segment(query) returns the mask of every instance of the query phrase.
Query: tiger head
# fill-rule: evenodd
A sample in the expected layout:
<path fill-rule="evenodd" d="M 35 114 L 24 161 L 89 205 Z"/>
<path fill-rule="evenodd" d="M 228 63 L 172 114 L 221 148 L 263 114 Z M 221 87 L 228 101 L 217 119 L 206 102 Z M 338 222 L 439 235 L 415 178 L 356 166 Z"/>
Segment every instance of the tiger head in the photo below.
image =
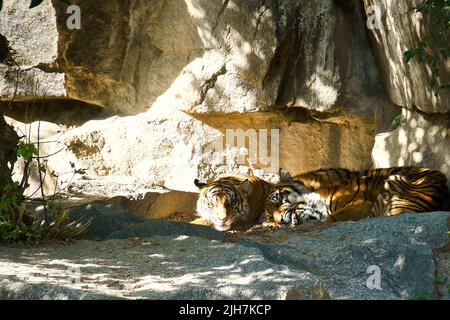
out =
<path fill-rule="evenodd" d="M 269 220 L 273 219 L 275 223 L 280 224 L 278 225 L 291 223 L 291 216 L 297 209 L 299 205 L 304 204 L 306 200 L 305 195 L 311 192 L 310 190 L 306 188 L 301 184 L 293 182 L 291 183 L 279 183 L 274 186 L 265 203 L 265 210 L 266 216 Z"/>
<path fill-rule="evenodd" d="M 269 195 L 266 200 L 265 209 L 266 218 L 273 221 L 279 225 L 291 223 L 291 218 L 298 205 L 305 202 L 305 195 L 311 192 L 311 190 L 305 187 L 302 183 L 296 182 L 286 170 L 280 170 L 280 182 L 274 185 Z"/>
<path fill-rule="evenodd" d="M 249 207 L 247 199 L 253 190 L 251 184 L 248 179 L 237 177 L 223 177 L 209 183 L 202 183 L 196 178 L 193 183 L 199 188 L 200 192 L 199 198 L 197 202 L 197 215 L 209 220 L 216 230 L 225 231 L 232 229 L 236 229 L 243 225 L 250 219 L 249 214 Z"/>

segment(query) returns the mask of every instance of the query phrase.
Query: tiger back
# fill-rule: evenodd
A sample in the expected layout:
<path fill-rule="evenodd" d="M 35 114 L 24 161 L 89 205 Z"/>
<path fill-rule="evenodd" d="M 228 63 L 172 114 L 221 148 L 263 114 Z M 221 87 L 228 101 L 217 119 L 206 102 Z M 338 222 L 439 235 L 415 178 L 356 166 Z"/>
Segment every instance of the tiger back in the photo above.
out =
<path fill-rule="evenodd" d="M 448 210 L 449 195 L 446 176 L 438 171 L 433 169 L 410 166 L 378 169 L 373 169 L 361 171 L 350 171 L 346 169 L 323 169 L 291 177 L 286 182 L 286 174 L 280 177 L 285 180 L 274 186 L 273 192 L 281 188 L 286 189 L 287 185 L 305 185 L 309 191 L 318 194 L 328 209 L 325 215 L 321 213 L 322 220 L 326 222 L 357 220 L 370 217 L 394 215 L 406 212 L 425 212 L 439 210 Z M 288 212 L 293 212 L 300 216 L 305 213 L 305 200 L 298 196 L 298 202 L 289 201 L 287 197 L 296 198 L 285 193 L 285 200 L 279 200 L 279 210 L 273 210 L 274 205 L 269 206 L 268 215 L 277 215 L 281 217 Z M 293 188 L 292 192 L 296 193 Z"/>
<path fill-rule="evenodd" d="M 319 212 L 315 216 L 320 220 L 326 220 L 330 214 L 341 207 L 341 203 L 348 202 L 352 202 L 356 203 L 359 199 L 353 199 L 353 191 L 355 188 L 356 179 L 360 176 L 360 172 L 341 168 L 331 168 L 327 169 L 322 169 L 301 174 L 292 177 L 288 171 L 280 169 L 280 182 L 273 187 L 269 196 L 266 202 L 266 216 L 268 220 L 273 220 L 277 224 L 287 223 L 293 216 L 296 211 L 300 217 L 309 199 L 314 198 L 314 199 L 321 198 L 328 210 Z M 339 198 L 344 200 L 344 196 L 350 200 L 345 201 L 335 201 Z M 347 188 L 341 188 L 344 184 Z"/>
<path fill-rule="evenodd" d="M 290 182 L 294 181 L 300 183 L 306 187 L 315 190 L 325 188 L 327 189 L 339 186 L 362 175 L 359 171 L 352 171 L 347 169 L 341 168 L 328 168 L 324 169 L 321 169 L 300 174 L 293 177 L 286 170 L 280 169 L 280 182 Z"/>
<path fill-rule="evenodd" d="M 265 200 L 269 193 L 272 186 L 273 185 L 255 176 L 246 177 L 245 176 L 223 176 L 209 183 L 202 183 L 196 178 L 194 182 L 200 192 L 198 200 L 196 214 L 201 217 L 192 223 L 198 224 L 206 224 L 220 231 L 235 230 L 245 230 L 257 223 L 263 215 Z"/>
<path fill-rule="evenodd" d="M 371 217 L 396 215 L 406 212 L 426 212 L 443 210 L 444 211 L 450 210 L 450 193 L 448 189 L 446 176 L 439 171 L 426 168 L 419 168 L 411 169 L 407 172 L 401 172 L 391 175 L 384 181 L 382 190 L 378 196 L 371 211 Z"/>

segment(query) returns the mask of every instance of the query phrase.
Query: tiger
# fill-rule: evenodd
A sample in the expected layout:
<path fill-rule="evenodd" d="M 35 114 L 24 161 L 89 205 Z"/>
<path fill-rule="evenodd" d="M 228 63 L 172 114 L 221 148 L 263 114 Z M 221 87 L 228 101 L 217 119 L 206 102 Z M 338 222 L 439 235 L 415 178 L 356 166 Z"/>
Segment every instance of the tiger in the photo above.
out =
<path fill-rule="evenodd" d="M 273 185 L 266 181 L 255 176 L 243 177 L 245 176 L 234 175 L 236 176 L 223 176 L 209 183 L 199 182 L 201 181 L 195 178 L 194 183 L 199 189 L 199 197 L 197 201 L 196 213 L 200 218 L 191 223 L 207 225 L 219 231 L 237 230 L 244 231 L 256 224 L 262 222 L 265 216 L 264 211 L 265 201 Z"/>
<path fill-rule="evenodd" d="M 294 226 L 312 219 L 328 223 L 339 221 L 354 221 L 369 218 L 395 215 L 407 212 L 424 212 L 450 209 L 450 193 L 447 186 L 447 177 L 442 173 L 433 169 L 409 166 L 378 169 L 371 169 L 358 172 L 341 168 L 323 169 L 298 175 L 293 177 L 285 170 L 280 170 L 280 183 L 275 185 L 266 201 L 265 211 L 268 219 L 272 219 L 277 225 L 290 224 Z"/>

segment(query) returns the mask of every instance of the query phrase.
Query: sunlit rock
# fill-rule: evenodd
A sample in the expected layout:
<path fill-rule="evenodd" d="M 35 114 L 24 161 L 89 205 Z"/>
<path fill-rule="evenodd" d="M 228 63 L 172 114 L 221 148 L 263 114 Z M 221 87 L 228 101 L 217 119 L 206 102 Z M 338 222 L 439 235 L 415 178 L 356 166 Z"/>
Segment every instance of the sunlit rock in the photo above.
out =
<path fill-rule="evenodd" d="M 383 133 L 376 136 L 374 147 L 372 151 L 372 155 L 375 167 L 386 167 L 408 165 L 422 166 L 437 169 L 441 171 L 450 177 L 450 129 L 449 118 L 438 114 L 422 114 L 404 109 L 403 116 L 406 121 L 403 125 L 391 132 Z"/>
<path fill-rule="evenodd" d="M 407 64 L 404 59 L 404 52 L 418 46 L 419 41 L 430 35 L 431 25 L 429 18 L 410 9 L 422 2 L 421 0 L 404 1 L 400 0 L 363 0 L 366 10 L 371 6 L 377 6 L 380 10 L 380 28 L 373 28 L 368 30 L 372 40 L 374 53 L 379 63 L 382 76 L 387 89 L 394 104 L 410 108 L 415 107 L 422 111 L 430 113 L 450 113 L 450 90 L 442 90 L 439 95 L 435 95 L 436 87 L 432 87 L 430 83 L 431 75 L 431 66 L 425 62 L 419 62 L 418 59 L 413 59 Z M 444 62 L 440 76 L 441 85 L 450 83 L 450 74 Z"/>

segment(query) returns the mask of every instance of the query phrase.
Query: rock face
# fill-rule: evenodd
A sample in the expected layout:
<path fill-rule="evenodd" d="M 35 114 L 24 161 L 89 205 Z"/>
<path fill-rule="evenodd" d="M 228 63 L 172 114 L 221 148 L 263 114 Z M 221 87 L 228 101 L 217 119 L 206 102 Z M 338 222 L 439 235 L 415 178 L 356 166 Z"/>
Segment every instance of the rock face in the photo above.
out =
<path fill-rule="evenodd" d="M 443 90 L 440 95 L 436 96 L 430 84 L 431 74 L 430 64 L 421 63 L 414 59 L 408 63 L 404 63 L 403 56 L 405 51 L 417 47 L 419 41 L 431 33 L 429 17 L 424 17 L 421 13 L 407 12 L 423 1 L 417 0 L 408 1 L 394 0 L 364 0 L 365 7 L 376 6 L 380 9 L 380 20 L 381 24 L 379 29 L 375 28 L 370 30 L 371 37 L 374 43 L 374 52 L 380 64 L 382 77 L 394 104 L 410 108 L 414 106 L 421 111 L 429 113 L 450 113 L 450 90 Z M 450 70 L 444 67 L 440 84 L 449 83 L 450 79 Z"/>
<path fill-rule="evenodd" d="M 377 137 L 372 154 L 375 166 L 382 167 L 397 165 L 415 165 L 431 167 L 440 170 L 450 177 L 450 159 L 448 155 L 450 151 L 450 90 L 443 90 L 436 96 L 430 84 L 430 65 L 413 59 L 408 63 L 404 62 L 403 55 L 406 50 L 416 47 L 421 39 L 430 34 L 430 24 L 429 17 L 408 10 L 422 1 L 405 1 L 364 0 L 366 10 L 371 6 L 377 6 L 380 11 L 380 27 L 369 30 L 375 55 L 379 63 L 382 76 L 390 97 L 394 104 L 402 107 L 403 123 L 399 128 L 391 132 L 381 134 Z M 450 79 L 450 69 L 444 65 L 440 77 L 441 84 L 448 83 Z"/>
<path fill-rule="evenodd" d="M 375 167 L 386 167 L 408 165 L 413 165 L 424 166 L 438 169 L 450 176 L 450 118 L 445 118 L 438 114 L 423 114 L 405 109 L 403 111 L 405 123 L 395 130 L 387 133 L 377 135 L 373 151 L 372 150 Z"/>
<path fill-rule="evenodd" d="M 7 0 L 0 14 L 0 33 L 6 36 L 16 53 L 22 71 L 13 70 L 19 77 L 16 101 L 7 113 L 13 117 L 28 122 L 39 119 L 70 125 L 79 125 L 89 119 L 100 118 L 47 139 L 40 149 L 42 155 L 57 154 L 48 158 L 48 171 L 60 176 L 73 172 L 72 163 L 78 168 L 86 169 L 85 178 L 101 180 L 105 177 L 124 178 L 182 191 L 195 191 L 192 181 L 197 177 L 207 180 L 225 173 L 253 174 L 273 180 L 280 165 L 295 173 L 326 167 L 368 168 L 371 164 L 370 151 L 376 133 L 390 122 L 392 108 L 380 81 L 365 33 L 355 32 L 355 25 L 365 26 L 360 3 L 326 0 L 318 2 L 296 1 L 209 1 L 197 0 L 111 1 L 95 5 L 85 0 L 77 2 L 81 9 L 81 30 L 68 30 L 66 7 L 57 1 L 45 3 L 31 10 Z M 6 77 L 8 72 L 5 66 L 0 82 L 0 97 L 7 99 L 15 92 L 16 77 Z M 246 144 L 226 140 L 227 132 L 256 134 L 256 139 Z M 48 175 L 48 189 L 65 189 L 67 181 L 76 184 L 80 177 L 55 179 Z M 23 25 L 35 25 L 30 42 L 15 32 Z M 37 98 L 37 106 L 26 102 Z M 108 115 L 130 115 L 104 119 Z M 44 20 L 45 30 L 37 25 Z M 15 25 L 2 22 L 14 21 Z"/>
<path fill-rule="evenodd" d="M 57 142 L 42 144 L 41 153 L 45 155 L 53 154 L 47 160 L 48 166 L 58 173 L 70 173 L 60 177 L 64 188 L 66 180 L 75 183 L 82 177 L 78 175 L 72 178 L 71 162 L 76 168 L 85 169 L 85 179 L 103 179 L 109 176 L 127 180 L 134 179 L 146 185 L 152 184 L 183 191 L 197 191 L 192 181 L 198 177 L 204 180 L 210 179 L 218 175 L 231 173 L 254 174 L 271 180 L 277 172 L 279 166 L 285 167 L 296 173 L 323 167 L 343 166 L 355 169 L 371 166 L 370 152 L 376 128 L 374 123 L 348 122 L 340 124 L 310 120 L 300 122 L 286 123 L 286 119 L 278 114 L 247 115 L 231 116 L 227 118 L 208 118 L 203 122 L 176 110 L 162 110 L 155 107 L 146 114 L 123 118 L 115 117 L 100 121 L 91 121 L 79 128 L 61 132 L 49 137 L 41 136 L 42 141 Z M 250 142 L 242 143 L 229 137 L 227 130 L 242 137 L 254 135 L 255 139 Z M 259 148 L 255 158 L 250 152 L 263 143 L 267 144 L 267 150 Z M 37 123 L 32 123 L 31 128 L 37 136 Z M 23 131 L 27 126 L 14 122 Z M 261 161 L 266 150 L 268 158 L 265 162 Z"/>
<path fill-rule="evenodd" d="M 9 165 L 10 163 L 14 163 L 16 152 L 16 148 L 18 141 L 18 137 L 16 133 L 11 126 L 6 123 L 3 117 L 0 112 L 0 194 L 2 194 L 5 186 L 12 183 L 11 175 L 12 173 L 12 169 Z"/>
<path fill-rule="evenodd" d="M 111 1 L 95 5 L 86 0 L 77 2 L 81 10 L 81 30 L 68 28 L 66 6 L 54 1 L 43 4 L 31 10 L 10 0 L 5 2 L 1 14 L 0 32 L 8 39 L 16 51 L 19 64 L 28 70 L 22 74 L 30 81 L 20 81 L 18 94 L 22 99 L 60 97 L 78 100 L 108 109 L 109 113 L 134 114 L 145 111 L 168 89 L 175 93 L 170 103 L 189 113 L 222 113 L 267 111 L 277 107 L 293 106 L 316 110 L 344 110 L 367 117 L 373 116 L 373 109 L 387 103 L 364 33 L 354 32 L 357 24 L 362 30 L 364 23 L 358 0 L 349 2 L 326 0 L 315 2 L 275 0 L 266 2 L 237 0 L 213 1 L 193 0 Z M 0 96 L 12 95 L 13 84 L 4 79 L 0 86 Z M 34 78 L 39 83 L 36 94 L 29 93 Z M 18 31 L 28 27 L 30 38 L 25 39 Z"/>
<path fill-rule="evenodd" d="M 29 3 L 25 2 L 17 2 L 13 0 L 3 1 L 3 8 L 0 12 L 0 32 L 9 42 L 14 54 L 14 58 L 19 67 L 8 68 L 4 65 L 0 64 L 0 98 L 11 98 L 16 90 L 17 99 L 29 99 L 35 97 L 66 97 L 64 82 L 64 73 L 56 72 L 47 72 L 38 67 L 41 64 L 48 64 L 54 62 L 58 55 L 58 39 L 57 26 L 55 18 L 55 10 L 51 3 L 47 1 L 34 10 L 28 10 Z"/>
<path fill-rule="evenodd" d="M 85 208 L 85 212 L 97 213 L 97 221 L 90 227 L 97 231 L 90 235 L 112 240 L 96 241 L 83 240 L 69 245 L 44 245 L 32 248 L 15 245 L 0 246 L 0 299 L 106 299 L 111 298 L 146 299 L 413 299 L 419 295 L 433 296 L 435 267 L 432 250 L 447 245 L 448 239 L 446 223 L 450 213 L 405 214 L 395 217 L 372 219 L 359 222 L 338 223 L 330 226 L 319 225 L 272 231 L 266 230 L 254 231 L 241 236 L 223 233 L 203 227 L 156 220 L 146 221 L 137 219 L 118 209 L 97 206 Z M 98 213 L 109 210 L 117 212 L 102 216 Z M 149 238 L 116 239 L 135 236 Z M 379 271 L 380 283 L 375 280 Z M 39 266 L 35 263 L 39 256 Z"/>
<path fill-rule="evenodd" d="M 47 156 L 48 173 L 54 172 L 58 179 L 47 173 L 45 187 L 49 194 L 54 190 L 95 191 L 90 186 L 123 183 L 123 188 L 151 189 L 160 186 L 173 191 L 196 192 L 192 182 L 196 177 L 207 181 L 223 174 L 251 174 L 274 181 L 279 167 L 283 167 L 295 174 L 324 167 L 345 167 L 351 169 L 366 169 L 372 166 L 371 150 L 377 133 L 386 129 L 399 108 L 394 108 L 383 85 L 384 81 L 393 102 L 410 110 L 412 105 L 426 112 L 446 112 L 445 99 L 431 100 L 432 106 L 422 103 L 428 89 L 420 84 L 425 79 L 424 75 L 407 78 L 405 86 L 425 88 L 416 95 L 400 95 L 393 81 L 411 73 L 415 75 L 421 67 L 413 63 L 404 66 L 401 61 L 403 48 L 408 42 L 394 48 L 388 27 L 408 41 L 409 22 L 402 18 L 400 27 L 385 24 L 393 19 L 393 7 L 382 1 L 366 1 L 364 5 L 377 4 L 384 10 L 383 30 L 369 31 L 373 38 L 372 49 L 366 36 L 363 4 L 359 1 L 300 1 L 194 0 L 110 1 L 95 5 L 86 0 L 77 2 L 81 10 L 81 30 L 69 30 L 67 7 L 58 1 L 48 1 L 31 10 L 24 5 L 7 0 L 0 14 L 0 34 L 4 35 L 14 49 L 20 69 L 0 65 L 0 103 L 2 107 L 19 87 L 11 110 L 3 107 L 8 115 L 28 123 L 40 119 L 66 125 L 53 135 L 42 136 L 41 155 Z M 447 150 L 445 124 L 429 123 L 439 127 L 432 153 L 425 150 L 419 162 L 416 149 L 411 155 L 404 155 L 404 164 L 431 165 L 448 173 L 446 155 L 435 157 L 442 150 Z M 377 166 L 394 162 L 380 157 L 392 152 L 389 159 L 394 159 L 403 149 L 394 143 L 395 131 L 382 147 L 379 137 L 373 157 Z M 398 62 L 398 69 L 386 68 L 382 58 Z M 378 74 L 372 50 L 380 61 L 382 75 Z M 21 30 L 29 30 L 29 38 L 25 39 Z"/>

